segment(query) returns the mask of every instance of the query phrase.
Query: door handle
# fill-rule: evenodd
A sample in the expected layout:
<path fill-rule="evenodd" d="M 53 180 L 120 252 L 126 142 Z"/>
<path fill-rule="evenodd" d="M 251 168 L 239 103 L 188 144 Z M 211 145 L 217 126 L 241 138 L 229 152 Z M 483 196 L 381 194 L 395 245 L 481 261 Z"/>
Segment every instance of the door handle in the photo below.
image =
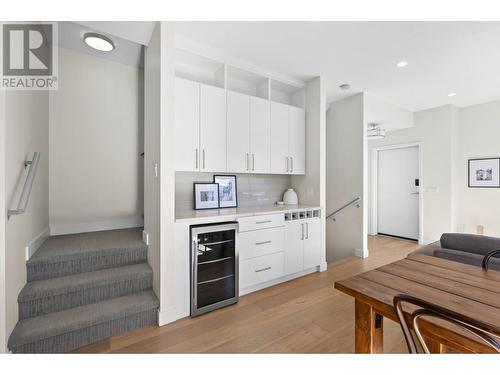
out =
<path fill-rule="evenodd" d="M 293 168 L 294 170 L 293 163 L 293 157 L 290 157 L 291 161 L 291 168 L 290 172 L 293 173 Z"/>
<path fill-rule="evenodd" d="M 309 230 L 308 223 L 305 223 L 306 227 L 306 239 L 309 239 Z"/>
<path fill-rule="evenodd" d="M 203 169 L 205 169 L 205 149 L 202 150 L 203 158 Z"/>
<path fill-rule="evenodd" d="M 198 152 L 199 154 L 197 147 L 195 150 L 195 161 L 196 169 L 200 168 L 199 167 L 199 159 L 198 155 L 199 157 Z"/>
<path fill-rule="evenodd" d="M 252 154 L 252 171 L 256 170 L 255 169 L 255 158 L 253 152 Z"/>
<path fill-rule="evenodd" d="M 268 266 L 270 267 L 266 267 L 261 269 L 255 270 L 256 273 L 266 271 L 271 269 L 273 267 Z"/>
<path fill-rule="evenodd" d="M 289 159 L 288 157 L 284 158 L 286 159 L 286 172 L 289 172 Z"/>
<path fill-rule="evenodd" d="M 261 224 L 270 223 L 273 221 L 271 220 L 267 220 L 263 221 L 258 221 L 254 223 L 256 224 Z"/>
<path fill-rule="evenodd" d="M 246 153 L 246 169 L 248 172 L 249 168 L 249 155 L 250 154 Z"/>
<path fill-rule="evenodd" d="M 266 241 L 260 242 L 255 243 L 255 245 L 262 245 L 272 243 L 272 241 L 270 240 Z"/>
<path fill-rule="evenodd" d="M 304 240 L 304 225 L 302 222 L 301 227 L 301 240 Z"/>

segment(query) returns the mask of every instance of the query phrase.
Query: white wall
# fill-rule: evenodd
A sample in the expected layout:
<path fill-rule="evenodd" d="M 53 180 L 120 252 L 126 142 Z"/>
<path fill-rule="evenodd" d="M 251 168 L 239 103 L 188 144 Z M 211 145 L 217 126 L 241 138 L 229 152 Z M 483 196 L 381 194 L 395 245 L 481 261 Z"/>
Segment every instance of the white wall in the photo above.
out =
<path fill-rule="evenodd" d="M 370 188 L 374 180 L 372 164 L 373 149 L 381 146 L 415 143 L 421 143 L 422 172 L 420 193 L 423 201 L 423 236 L 421 240 L 424 244 L 437 240 L 443 232 L 451 231 L 453 227 L 452 204 L 452 178 L 453 170 L 452 166 L 453 132 L 455 125 L 455 107 L 448 105 L 414 113 L 414 127 L 412 128 L 388 132 L 385 139 L 369 141 Z M 375 229 L 370 221 L 371 233 Z M 370 213 L 373 207 L 370 199 Z"/>
<path fill-rule="evenodd" d="M 6 210 L 5 201 L 5 181 L 0 179 L 0 212 L 2 213 L 0 216 L 0 353 L 4 353 L 7 352 L 6 321 L 6 287 L 5 250 L 5 223 L 6 219 L 5 214 Z M 0 176 L 5 176 L 5 149 L 6 145 L 5 138 L 5 91 L 0 89 Z M 0 23 L 0 27 L 2 27 L 2 23 Z"/>
<path fill-rule="evenodd" d="M 388 131 L 398 129 L 410 128 L 414 126 L 413 112 L 402 108 L 386 101 L 371 93 L 364 92 L 365 107 L 364 114 L 366 124 L 373 123 L 378 123 L 380 126 Z"/>
<path fill-rule="evenodd" d="M 496 101 L 458 109 L 455 153 L 453 157 L 455 175 L 453 181 L 455 192 L 454 206 L 456 230 L 460 232 L 476 233 L 476 225 L 484 225 L 484 234 L 500 237 L 500 188 L 481 189 L 477 188 L 468 188 L 467 165 L 468 159 L 487 157 L 500 157 L 500 101 Z"/>
<path fill-rule="evenodd" d="M 363 94 L 359 94 L 330 104 L 327 114 L 326 145 L 326 192 L 326 200 L 327 214 L 340 207 L 358 196 L 363 198 L 364 190 L 364 146 L 366 135 L 364 121 L 364 113 Z M 364 235 L 363 210 L 351 207 L 339 214 L 336 222 L 327 219 L 326 226 L 327 261 L 331 261 L 348 256 L 354 255 L 356 249 L 365 251 L 366 241 L 366 235 Z"/>
<path fill-rule="evenodd" d="M 137 226 L 142 225 L 143 201 L 143 159 L 139 156 L 143 149 L 143 70 L 134 67 L 61 48 L 59 52 L 59 90 L 50 93 L 50 226 L 53 234 Z"/>
<path fill-rule="evenodd" d="M 7 140 L 5 148 L 5 193 L 6 209 L 15 208 L 25 180 L 27 171 L 24 167 L 24 161 L 31 158 L 34 151 L 39 151 L 41 155 L 37 174 L 35 178 L 27 209 L 24 214 L 11 217 L 5 224 L 5 276 L 6 294 L 5 303 L 6 313 L 5 334 L 9 336 L 18 319 L 18 309 L 17 298 L 20 291 L 26 283 L 26 247 L 29 242 L 40 234 L 49 228 L 49 141 L 48 137 L 49 129 L 48 93 L 40 91 L 7 91 L 5 95 L 5 124 L 6 128 L 5 137 L 1 140 Z M 6 215 L 4 210 L 1 215 Z"/>

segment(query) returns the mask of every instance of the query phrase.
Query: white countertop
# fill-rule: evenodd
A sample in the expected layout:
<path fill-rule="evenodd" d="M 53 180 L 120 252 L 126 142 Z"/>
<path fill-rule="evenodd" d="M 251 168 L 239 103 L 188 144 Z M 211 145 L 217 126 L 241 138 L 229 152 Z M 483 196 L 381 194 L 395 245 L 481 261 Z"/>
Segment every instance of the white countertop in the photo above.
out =
<path fill-rule="evenodd" d="M 272 205 L 268 206 L 263 206 L 243 207 L 219 209 L 201 210 L 192 210 L 176 211 L 176 222 L 190 222 L 194 221 L 198 222 L 206 220 L 209 221 L 220 219 L 227 220 L 233 220 L 240 217 L 283 213 L 300 210 L 320 209 L 320 206 L 298 205 Z"/>

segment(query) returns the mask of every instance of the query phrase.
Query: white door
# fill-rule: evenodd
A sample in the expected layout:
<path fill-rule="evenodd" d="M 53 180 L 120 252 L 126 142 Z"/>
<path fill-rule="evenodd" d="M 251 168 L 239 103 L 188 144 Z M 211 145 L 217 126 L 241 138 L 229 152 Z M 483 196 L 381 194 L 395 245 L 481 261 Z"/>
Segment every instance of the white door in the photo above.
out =
<path fill-rule="evenodd" d="M 289 114 L 288 105 L 274 102 L 271 102 L 271 173 L 284 174 L 289 173 L 288 150 L 288 132 Z"/>
<path fill-rule="evenodd" d="M 271 160 L 270 156 L 271 150 L 270 108 L 270 104 L 269 100 L 256 97 L 250 97 L 250 138 L 251 168 L 253 173 L 270 173 Z"/>
<path fill-rule="evenodd" d="M 206 172 L 226 172 L 226 91 L 221 88 L 200 84 L 200 170 Z"/>
<path fill-rule="evenodd" d="M 303 241 L 303 222 L 295 221 L 291 221 L 286 223 L 285 234 L 285 274 L 292 274 L 303 270 Z"/>
<path fill-rule="evenodd" d="M 304 269 L 311 268 L 320 265 L 321 235 L 321 228 L 320 219 L 312 219 L 306 221 L 304 232 L 305 230 L 304 240 L 303 265 Z"/>
<path fill-rule="evenodd" d="M 199 168 L 199 153 L 200 155 L 199 145 L 200 95 L 200 87 L 199 83 L 177 78 L 175 82 L 175 137 L 176 141 L 175 152 L 175 169 L 179 171 L 197 171 Z"/>
<path fill-rule="evenodd" d="M 229 91 L 227 93 L 227 172 L 243 173 L 251 171 L 250 144 L 250 97 L 247 95 Z"/>
<path fill-rule="evenodd" d="M 293 174 L 305 174 L 305 113 L 304 109 L 292 106 L 289 106 L 289 146 L 290 168 L 290 172 Z"/>
<path fill-rule="evenodd" d="M 383 150 L 378 151 L 378 180 L 377 193 L 378 197 L 377 210 L 377 233 L 418 240 L 419 234 L 419 188 L 417 185 L 417 179 L 419 179 L 419 163 L 418 146 Z"/>

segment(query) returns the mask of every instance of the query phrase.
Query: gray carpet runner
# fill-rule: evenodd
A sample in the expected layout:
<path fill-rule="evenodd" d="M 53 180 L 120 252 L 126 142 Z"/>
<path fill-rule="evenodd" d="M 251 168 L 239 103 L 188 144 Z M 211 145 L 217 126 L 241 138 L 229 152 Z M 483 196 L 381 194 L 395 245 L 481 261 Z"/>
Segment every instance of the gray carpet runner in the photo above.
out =
<path fill-rule="evenodd" d="M 142 241 L 142 230 L 138 228 L 98 232 L 50 237 L 31 258 L 27 263 L 28 283 L 21 291 L 18 298 L 19 310 L 19 321 L 9 339 L 9 349 L 16 353 L 56 353 L 65 352 L 136 328 L 157 324 L 157 313 L 159 303 L 152 290 L 152 271 L 147 262 L 147 247 Z"/>

